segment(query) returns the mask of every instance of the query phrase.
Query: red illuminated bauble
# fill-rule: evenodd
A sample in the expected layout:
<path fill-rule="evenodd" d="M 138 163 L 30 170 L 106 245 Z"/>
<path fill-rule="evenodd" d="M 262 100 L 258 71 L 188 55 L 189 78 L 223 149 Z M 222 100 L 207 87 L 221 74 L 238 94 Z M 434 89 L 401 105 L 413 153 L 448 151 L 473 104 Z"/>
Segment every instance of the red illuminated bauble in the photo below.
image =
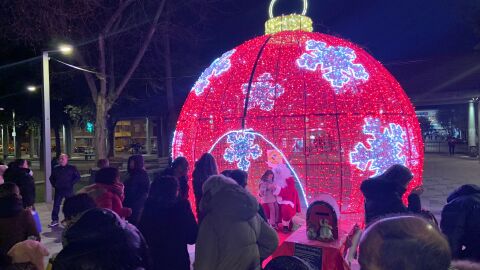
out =
<path fill-rule="evenodd" d="M 380 63 L 358 46 L 346 40 L 323 34 L 298 30 L 294 31 L 283 31 L 254 38 L 227 52 L 213 62 L 203 73 L 192 89 L 181 111 L 174 136 L 172 148 L 173 157 L 185 156 L 193 167 L 194 162 L 204 153 L 210 151 L 215 157 L 220 170 L 241 168 L 249 172 L 248 189 L 256 195 L 261 174 L 273 165 L 283 164 L 289 168 L 296 179 L 300 197 L 304 204 L 311 202 L 318 196 L 325 193 L 331 195 L 337 202 L 342 215 L 364 216 L 363 197 L 359 189 L 361 182 L 370 177 L 382 173 L 392 164 L 404 164 L 415 174 L 408 190 L 422 183 L 423 149 L 420 130 L 413 106 L 397 81 Z"/>

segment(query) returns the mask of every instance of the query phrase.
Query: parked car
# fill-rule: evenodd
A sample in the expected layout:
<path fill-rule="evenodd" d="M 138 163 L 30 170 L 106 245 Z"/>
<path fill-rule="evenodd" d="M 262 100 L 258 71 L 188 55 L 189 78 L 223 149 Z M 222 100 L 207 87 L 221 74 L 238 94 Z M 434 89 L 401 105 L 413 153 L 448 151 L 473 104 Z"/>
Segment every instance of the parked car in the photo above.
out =
<path fill-rule="evenodd" d="M 84 153 L 86 149 L 86 146 L 78 146 L 74 147 L 74 153 Z"/>

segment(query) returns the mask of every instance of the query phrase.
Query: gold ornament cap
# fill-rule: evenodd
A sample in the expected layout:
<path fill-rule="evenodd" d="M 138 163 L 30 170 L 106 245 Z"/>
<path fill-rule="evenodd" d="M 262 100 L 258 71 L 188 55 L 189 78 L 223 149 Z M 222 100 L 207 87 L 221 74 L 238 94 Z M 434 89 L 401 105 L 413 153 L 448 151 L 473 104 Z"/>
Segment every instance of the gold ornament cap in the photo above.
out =
<path fill-rule="evenodd" d="M 265 34 L 273 34 L 284 31 L 288 31 L 299 30 L 309 32 L 313 32 L 313 23 L 311 18 L 307 17 L 306 14 L 308 7 L 308 0 L 303 0 L 303 10 L 301 15 L 297 14 L 284 15 L 275 17 L 273 14 L 273 9 L 275 4 L 277 0 L 272 0 L 269 7 L 269 15 L 270 19 L 265 23 Z"/>

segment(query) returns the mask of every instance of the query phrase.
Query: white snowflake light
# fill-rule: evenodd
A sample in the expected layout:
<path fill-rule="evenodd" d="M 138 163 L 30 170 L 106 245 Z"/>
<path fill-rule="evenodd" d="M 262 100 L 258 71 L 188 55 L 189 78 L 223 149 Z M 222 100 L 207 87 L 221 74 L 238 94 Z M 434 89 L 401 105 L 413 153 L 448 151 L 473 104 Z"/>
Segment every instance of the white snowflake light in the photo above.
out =
<path fill-rule="evenodd" d="M 230 58 L 235 52 L 235 48 L 225 53 L 220 57 L 213 61 L 211 65 L 202 73 L 200 77 L 193 86 L 192 91 L 194 91 L 197 96 L 201 95 L 203 93 L 210 83 L 210 77 L 217 77 L 229 70 L 231 66 L 231 62 Z"/>
<path fill-rule="evenodd" d="M 181 152 L 181 148 L 183 145 L 183 132 L 181 131 L 176 131 L 175 129 L 172 142 L 172 159 L 174 159 L 180 156 L 183 156 L 183 153 Z"/>
<path fill-rule="evenodd" d="M 237 167 L 242 170 L 248 171 L 250 164 L 250 159 L 255 159 L 259 158 L 262 154 L 262 150 L 258 144 L 254 144 L 255 136 L 254 134 L 241 131 L 239 132 L 234 132 L 227 135 L 227 141 L 230 145 L 225 151 L 223 156 L 225 160 L 231 163 L 237 162 Z"/>
<path fill-rule="evenodd" d="M 323 78 L 329 82 L 337 94 L 343 93 L 342 89 L 352 78 L 367 81 L 369 77 L 369 75 L 362 64 L 356 64 L 352 62 L 357 58 L 354 50 L 348 47 L 340 46 L 329 46 L 324 42 L 309 40 L 306 43 L 306 49 L 308 52 L 304 53 L 297 61 L 297 65 L 302 68 L 312 71 L 316 71 L 319 65 L 323 74 Z"/>
<path fill-rule="evenodd" d="M 357 143 L 353 151 L 349 152 L 350 163 L 363 171 L 369 170 L 375 173 L 371 176 L 376 176 L 381 174 L 387 170 L 391 165 L 398 164 L 406 165 L 406 157 L 402 150 L 405 143 L 405 132 L 400 125 L 392 123 L 388 124 L 388 127 L 382 130 L 381 120 L 374 118 L 366 118 L 363 128 L 363 133 L 371 137 L 367 139 L 368 147 L 361 142 Z"/>
<path fill-rule="evenodd" d="M 248 109 L 251 109 L 257 106 L 262 110 L 267 111 L 271 111 L 273 108 L 275 103 L 275 99 L 281 96 L 285 91 L 283 87 L 279 84 L 272 83 L 273 79 L 271 73 L 264 73 L 258 77 L 257 81 L 251 84 L 249 100 Z M 242 90 L 245 95 L 248 91 L 248 83 L 242 84 Z"/>

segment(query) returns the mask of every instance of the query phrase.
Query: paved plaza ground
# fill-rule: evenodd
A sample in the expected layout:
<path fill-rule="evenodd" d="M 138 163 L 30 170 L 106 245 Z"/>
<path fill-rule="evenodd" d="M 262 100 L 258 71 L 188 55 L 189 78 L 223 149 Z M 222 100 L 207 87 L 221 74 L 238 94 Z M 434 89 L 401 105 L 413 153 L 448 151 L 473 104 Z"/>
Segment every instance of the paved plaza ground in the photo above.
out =
<path fill-rule="evenodd" d="M 422 196 L 422 200 L 423 208 L 431 210 L 439 219 L 442 207 L 445 203 L 449 193 L 459 186 L 466 183 L 480 184 L 480 160 L 461 155 L 452 157 L 440 154 L 428 154 L 425 156 L 424 177 L 424 182 L 425 192 Z M 46 226 L 50 221 L 51 204 L 39 203 L 37 206 L 43 224 L 42 240 L 47 246 L 51 254 L 59 252 L 61 248 L 61 238 L 62 228 L 52 230 Z"/>

